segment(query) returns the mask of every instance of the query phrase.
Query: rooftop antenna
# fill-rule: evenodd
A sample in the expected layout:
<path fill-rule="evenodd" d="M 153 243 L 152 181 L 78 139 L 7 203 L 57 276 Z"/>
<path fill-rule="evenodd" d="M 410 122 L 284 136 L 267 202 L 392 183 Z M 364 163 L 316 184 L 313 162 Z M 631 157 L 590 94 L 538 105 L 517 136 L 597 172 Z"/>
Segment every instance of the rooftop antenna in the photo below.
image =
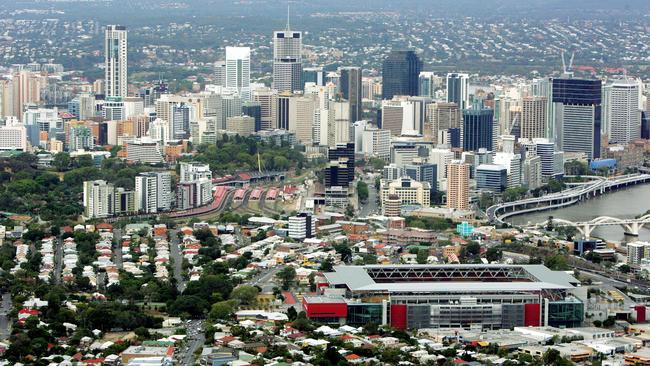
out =
<path fill-rule="evenodd" d="M 287 3 L 287 21 L 286 30 L 289 31 L 290 29 L 290 3 Z"/>
<path fill-rule="evenodd" d="M 573 70 L 572 72 L 574 62 L 575 52 L 572 52 L 571 56 L 569 60 L 568 65 L 567 64 L 565 60 L 565 55 L 563 50 L 561 54 L 561 55 L 563 71 L 563 76 L 568 77 L 572 77 L 573 75 Z"/>

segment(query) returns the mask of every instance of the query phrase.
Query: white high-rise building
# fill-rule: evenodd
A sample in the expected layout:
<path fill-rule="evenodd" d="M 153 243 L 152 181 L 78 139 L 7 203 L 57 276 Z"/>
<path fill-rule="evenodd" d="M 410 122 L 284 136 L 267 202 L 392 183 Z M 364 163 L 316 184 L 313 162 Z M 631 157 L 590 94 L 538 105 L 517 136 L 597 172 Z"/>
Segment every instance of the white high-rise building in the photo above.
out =
<path fill-rule="evenodd" d="M 290 30 L 289 20 L 285 31 L 275 31 L 273 35 L 273 87 L 280 92 L 289 91 L 291 92 L 302 89 L 302 32 Z"/>
<path fill-rule="evenodd" d="M 84 217 L 89 218 L 102 218 L 111 216 L 114 211 L 114 197 L 115 189 L 114 185 L 102 180 L 97 180 L 93 181 L 87 181 L 83 182 Z"/>
<path fill-rule="evenodd" d="M 208 164 L 194 163 L 180 162 L 180 168 L 179 183 L 190 182 L 204 178 L 212 179 L 212 172 Z"/>
<path fill-rule="evenodd" d="M 127 41 L 127 32 L 126 27 L 117 25 L 109 25 L 106 30 L 105 35 L 105 93 L 106 97 L 120 97 L 125 98 L 128 94 L 128 90 Z"/>
<path fill-rule="evenodd" d="M 603 87 L 603 128 L 612 143 L 627 144 L 633 140 L 641 138 L 641 112 L 639 105 L 641 96 L 639 83 L 634 80 L 616 80 Z"/>
<path fill-rule="evenodd" d="M 289 217 L 288 230 L 288 234 L 292 239 L 301 240 L 314 237 L 316 233 L 316 220 L 311 214 L 307 213 L 300 213 L 295 216 Z"/>
<path fill-rule="evenodd" d="M 169 172 L 144 172 L 135 177 L 136 205 L 136 210 L 148 213 L 154 213 L 162 211 L 170 211 L 172 202 L 171 176 Z"/>
<path fill-rule="evenodd" d="M 10 123 L 5 126 L 0 126 L 0 151 L 9 151 L 13 150 L 22 151 L 27 151 L 27 136 L 26 127 L 19 123 Z"/>
<path fill-rule="evenodd" d="M 251 100 L 250 77 L 250 47 L 226 47 L 226 71 L 225 84 L 226 90 L 238 93 L 243 100 Z"/>

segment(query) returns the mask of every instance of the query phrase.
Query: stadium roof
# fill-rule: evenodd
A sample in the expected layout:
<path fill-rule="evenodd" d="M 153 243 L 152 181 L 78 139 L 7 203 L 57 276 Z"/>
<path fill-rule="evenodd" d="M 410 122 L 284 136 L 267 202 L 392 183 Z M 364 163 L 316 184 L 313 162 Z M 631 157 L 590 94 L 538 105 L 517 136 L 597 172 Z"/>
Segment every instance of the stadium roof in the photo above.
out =
<path fill-rule="evenodd" d="M 550 289 L 569 289 L 579 282 L 573 277 L 565 272 L 559 271 L 553 271 L 542 265 L 511 265 L 489 264 L 460 264 L 456 265 L 379 265 L 357 266 L 335 266 L 334 271 L 323 274 L 331 285 L 344 285 L 353 291 L 386 291 L 390 292 L 413 291 L 437 292 L 530 291 Z"/>

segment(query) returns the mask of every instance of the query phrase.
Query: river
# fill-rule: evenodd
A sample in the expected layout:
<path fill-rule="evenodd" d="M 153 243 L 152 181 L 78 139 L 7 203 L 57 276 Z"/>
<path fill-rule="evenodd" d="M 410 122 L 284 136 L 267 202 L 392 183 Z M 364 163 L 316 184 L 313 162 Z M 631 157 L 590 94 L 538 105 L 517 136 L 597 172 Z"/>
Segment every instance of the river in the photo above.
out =
<path fill-rule="evenodd" d="M 632 218 L 650 210 L 650 184 L 643 184 L 616 191 L 588 200 L 583 203 L 563 208 L 520 215 L 509 218 L 505 221 L 518 225 L 543 222 L 550 216 L 576 222 L 587 221 L 600 216 L 610 216 L 620 218 Z M 625 236 L 620 226 L 607 226 L 596 228 L 592 233 L 592 237 L 599 237 L 608 241 L 617 242 L 641 240 L 650 242 L 650 224 L 641 230 L 639 237 Z"/>

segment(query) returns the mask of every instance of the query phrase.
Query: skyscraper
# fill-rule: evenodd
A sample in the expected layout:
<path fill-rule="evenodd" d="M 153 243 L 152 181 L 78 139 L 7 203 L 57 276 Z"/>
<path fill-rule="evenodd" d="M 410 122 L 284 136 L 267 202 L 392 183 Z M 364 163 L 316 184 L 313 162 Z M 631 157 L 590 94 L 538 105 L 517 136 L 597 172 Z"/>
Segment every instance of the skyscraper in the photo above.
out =
<path fill-rule="evenodd" d="M 278 99 L 277 91 L 269 88 L 258 88 L 253 91 L 253 100 L 260 103 L 261 107 L 261 130 L 267 130 L 277 128 L 277 97 Z"/>
<path fill-rule="evenodd" d="M 171 209 L 172 200 L 171 179 L 171 174 L 168 172 L 144 172 L 135 177 L 136 209 L 148 213 L 155 213 L 161 211 L 167 211 Z"/>
<path fill-rule="evenodd" d="M 463 210 L 469 210 L 469 189 L 470 169 L 470 165 L 459 161 L 452 161 L 447 167 L 448 186 L 447 187 L 447 208 Z"/>
<path fill-rule="evenodd" d="M 460 131 L 461 125 L 461 111 L 456 103 L 437 102 L 439 103 L 432 103 L 427 105 L 425 128 L 425 137 L 427 132 L 432 133 L 432 141 L 439 144 L 443 142 L 439 138 L 439 133 L 446 130 L 455 129 Z"/>
<path fill-rule="evenodd" d="M 557 147 L 565 152 L 584 153 L 590 159 L 600 158 L 601 134 L 601 103 L 602 93 L 600 80 L 562 79 L 552 79 L 552 101 L 554 105 L 555 136 Z"/>
<path fill-rule="evenodd" d="M 281 31 L 275 31 L 273 37 L 273 87 L 280 92 L 289 91 L 291 92 L 302 89 L 302 32 L 290 30 L 289 18 L 287 20 L 287 26 L 285 30 Z"/>
<path fill-rule="evenodd" d="M 189 138 L 190 130 L 190 108 L 188 104 L 182 103 L 178 103 L 172 106 L 172 124 L 171 122 L 172 133 L 171 135 L 173 139 L 185 139 Z"/>
<path fill-rule="evenodd" d="M 627 144 L 633 140 L 641 137 L 641 111 L 639 108 L 640 95 L 639 84 L 634 80 L 616 80 L 603 87 L 603 130 L 607 131 L 610 143 Z"/>
<path fill-rule="evenodd" d="M 226 71 L 225 84 L 226 90 L 238 93 L 243 100 L 250 100 L 251 96 L 250 83 L 250 47 L 226 47 Z"/>
<path fill-rule="evenodd" d="M 83 181 L 83 188 L 84 217 L 89 219 L 94 218 L 103 218 L 111 216 L 114 212 L 114 195 L 115 189 L 114 185 L 103 180 L 96 180 L 94 181 Z"/>
<path fill-rule="evenodd" d="M 419 75 L 423 64 L 414 51 L 392 51 L 386 58 L 383 63 L 382 72 L 382 81 L 383 85 L 382 92 L 382 98 L 385 100 L 392 99 L 395 95 L 418 96 L 418 85 Z"/>
<path fill-rule="evenodd" d="M 545 97 L 524 97 L 522 103 L 522 107 L 520 129 L 520 137 L 525 138 L 545 138 L 547 129 L 547 109 L 548 99 Z"/>
<path fill-rule="evenodd" d="M 494 110 L 484 107 L 481 102 L 475 102 L 472 108 L 463 110 L 463 126 L 462 130 L 463 140 L 463 149 L 466 151 L 476 151 L 482 148 L 489 150 L 494 150 Z"/>
<path fill-rule="evenodd" d="M 253 117 L 255 121 L 255 132 L 262 130 L 262 106 L 260 102 L 252 101 L 245 101 L 242 106 L 242 113 L 247 116 Z"/>
<path fill-rule="evenodd" d="M 447 76 L 446 89 L 447 87 L 447 102 L 451 102 L 455 103 L 462 109 L 469 108 L 469 75 L 460 73 L 449 73 Z"/>
<path fill-rule="evenodd" d="M 108 97 L 127 97 L 128 91 L 128 83 L 127 78 L 128 74 L 127 57 L 127 32 L 126 27 L 117 25 L 109 25 L 106 30 L 105 35 L 105 95 Z"/>
<path fill-rule="evenodd" d="M 349 120 L 352 123 L 361 120 L 362 116 L 362 70 L 358 67 L 344 67 L 339 69 L 341 74 L 339 82 L 341 95 L 344 99 L 348 100 L 349 104 L 350 115 Z"/>
<path fill-rule="evenodd" d="M 419 84 L 418 88 L 419 96 L 429 97 L 433 97 L 435 93 L 436 85 L 439 79 L 433 72 L 426 72 L 424 71 L 419 73 Z"/>

